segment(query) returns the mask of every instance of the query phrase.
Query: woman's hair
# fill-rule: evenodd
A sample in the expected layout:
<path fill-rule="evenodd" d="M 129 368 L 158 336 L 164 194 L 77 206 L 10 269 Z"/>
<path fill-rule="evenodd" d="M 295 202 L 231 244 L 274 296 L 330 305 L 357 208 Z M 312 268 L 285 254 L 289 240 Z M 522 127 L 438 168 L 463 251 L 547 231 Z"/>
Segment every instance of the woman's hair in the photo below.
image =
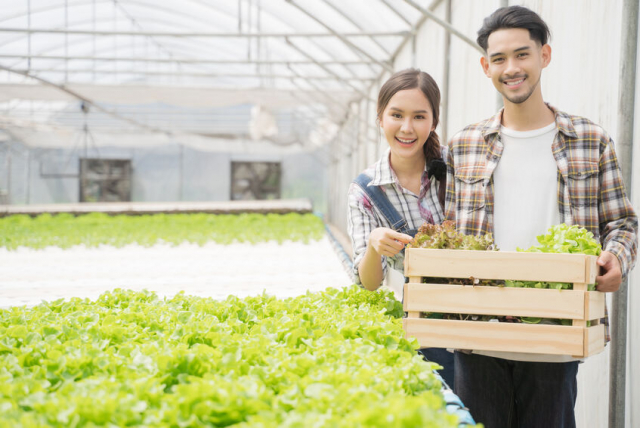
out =
<path fill-rule="evenodd" d="M 380 122 L 384 111 L 392 97 L 398 92 L 404 90 L 419 88 L 430 103 L 434 128 L 438 125 L 439 121 L 440 92 L 436 82 L 429 74 L 418 69 L 405 69 L 394 74 L 386 81 L 380 90 L 377 105 L 377 118 Z M 423 147 L 424 152 L 427 164 L 434 159 L 441 159 L 441 151 L 439 138 L 436 132 L 432 131 Z"/>

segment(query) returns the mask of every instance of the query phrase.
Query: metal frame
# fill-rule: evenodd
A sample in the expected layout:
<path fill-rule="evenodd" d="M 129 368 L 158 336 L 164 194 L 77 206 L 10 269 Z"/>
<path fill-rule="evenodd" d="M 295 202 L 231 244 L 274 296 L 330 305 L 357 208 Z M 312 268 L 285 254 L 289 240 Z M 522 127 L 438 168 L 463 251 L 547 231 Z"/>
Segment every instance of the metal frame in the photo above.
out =
<path fill-rule="evenodd" d="M 78 35 L 105 36 L 125 36 L 158 37 L 193 38 L 279 38 L 292 37 L 313 38 L 336 37 L 342 40 L 348 37 L 405 37 L 408 31 L 392 32 L 384 32 L 338 33 L 328 28 L 330 33 L 297 33 L 293 32 L 277 33 L 209 33 L 205 32 L 187 33 L 165 32 L 120 31 L 98 31 L 90 30 L 50 29 L 28 29 L 0 27 L 0 33 L 49 34 Z M 286 0 L 298 8 L 298 5 L 290 0 Z M 367 55 L 369 54 L 355 47 L 362 54 Z M 374 58 L 369 58 L 373 62 L 379 62 Z M 320 23 L 321 21 L 314 17 L 313 19 Z M 347 41 L 348 44 L 352 43 Z"/>

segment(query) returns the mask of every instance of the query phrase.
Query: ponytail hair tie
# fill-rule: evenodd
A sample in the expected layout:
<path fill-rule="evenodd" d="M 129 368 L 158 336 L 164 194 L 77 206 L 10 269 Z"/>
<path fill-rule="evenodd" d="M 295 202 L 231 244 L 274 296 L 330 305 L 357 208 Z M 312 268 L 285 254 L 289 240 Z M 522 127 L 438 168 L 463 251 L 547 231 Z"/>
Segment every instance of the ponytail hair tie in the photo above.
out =
<path fill-rule="evenodd" d="M 427 172 L 429 180 L 433 176 L 438 180 L 442 179 L 446 176 L 447 170 L 447 166 L 445 162 L 440 158 L 436 158 L 429 161 L 427 165 Z"/>

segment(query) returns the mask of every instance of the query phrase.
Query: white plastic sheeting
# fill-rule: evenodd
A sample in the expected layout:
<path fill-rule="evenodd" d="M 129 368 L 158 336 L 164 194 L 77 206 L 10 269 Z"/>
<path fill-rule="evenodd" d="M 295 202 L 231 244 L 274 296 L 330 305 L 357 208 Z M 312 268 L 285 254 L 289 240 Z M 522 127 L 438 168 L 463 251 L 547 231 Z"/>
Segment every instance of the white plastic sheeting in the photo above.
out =
<path fill-rule="evenodd" d="M 0 126 L 19 136 L 18 128 L 29 128 L 30 140 L 21 142 L 33 146 L 73 147 L 73 140 L 66 139 L 72 129 L 87 126 L 98 132 L 150 132 L 145 141 L 158 137 L 158 144 L 164 144 L 162 134 L 178 131 L 216 137 L 222 132 L 215 123 L 193 126 L 182 118 L 146 110 L 138 115 L 133 107 L 145 108 L 150 104 L 208 109 L 220 108 L 219 115 L 229 106 L 259 106 L 272 112 L 276 120 L 287 115 L 296 115 L 296 124 L 288 128 L 277 127 L 279 132 L 254 132 L 257 141 L 264 135 L 280 142 L 306 139 L 314 132 L 314 145 L 327 144 L 334 135 L 316 127 L 315 122 L 343 123 L 349 103 L 367 96 L 373 82 L 385 71 L 389 71 L 396 51 L 410 38 L 412 29 L 422 15 L 416 8 L 401 0 L 231 0 L 18 0 L 5 3 L 0 11 Z M 57 112 L 80 108 L 81 100 L 88 108 L 88 114 L 61 121 Z M 234 134 L 249 135 L 249 119 L 241 116 L 226 120 L 238 122 Z M 98 112 L 109 115 L 122 124 L 91 122 L 91 117 Z M 121 141 L 133 144 L 133 139 L 124 137 Z M 418 4 L 426 7 L 431 2 L 422 0 Z M 49 125 L 44 133 L 39 124 Z"/>

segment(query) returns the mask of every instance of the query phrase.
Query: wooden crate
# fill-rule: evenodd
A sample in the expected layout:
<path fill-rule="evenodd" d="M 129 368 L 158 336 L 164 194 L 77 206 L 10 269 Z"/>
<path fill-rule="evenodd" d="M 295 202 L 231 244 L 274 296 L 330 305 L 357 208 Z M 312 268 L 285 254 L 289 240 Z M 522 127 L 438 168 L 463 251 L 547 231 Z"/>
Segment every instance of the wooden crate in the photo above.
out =
<path fill-rule="evenodd" d="M 597 257 L 577 254 L 557 254 L 448 250 L 408 248 L 405 254 L 405 275 L 410 278 L 404 289 L 404 309 L 409 315 L 403 320 L 406 337 L 417 337 L 420 346 L 475 350 L 518 352 L 545 354 L 568 355 L 582 358 L 599 353 L 604 349 L 604 326 L 598 322 L 605 314 L 605 293 L 587 290 L 587 285 L 594 283 L 598 270 L 596 263 Z M 573 283 L 573 290 L 516 288 L 422 283 L 423 277 L 464 278 L 557 282 Z M 572 319 L 572 326 L 462 320 L 426 319 L 419 317 L 421 312 Z"/>

